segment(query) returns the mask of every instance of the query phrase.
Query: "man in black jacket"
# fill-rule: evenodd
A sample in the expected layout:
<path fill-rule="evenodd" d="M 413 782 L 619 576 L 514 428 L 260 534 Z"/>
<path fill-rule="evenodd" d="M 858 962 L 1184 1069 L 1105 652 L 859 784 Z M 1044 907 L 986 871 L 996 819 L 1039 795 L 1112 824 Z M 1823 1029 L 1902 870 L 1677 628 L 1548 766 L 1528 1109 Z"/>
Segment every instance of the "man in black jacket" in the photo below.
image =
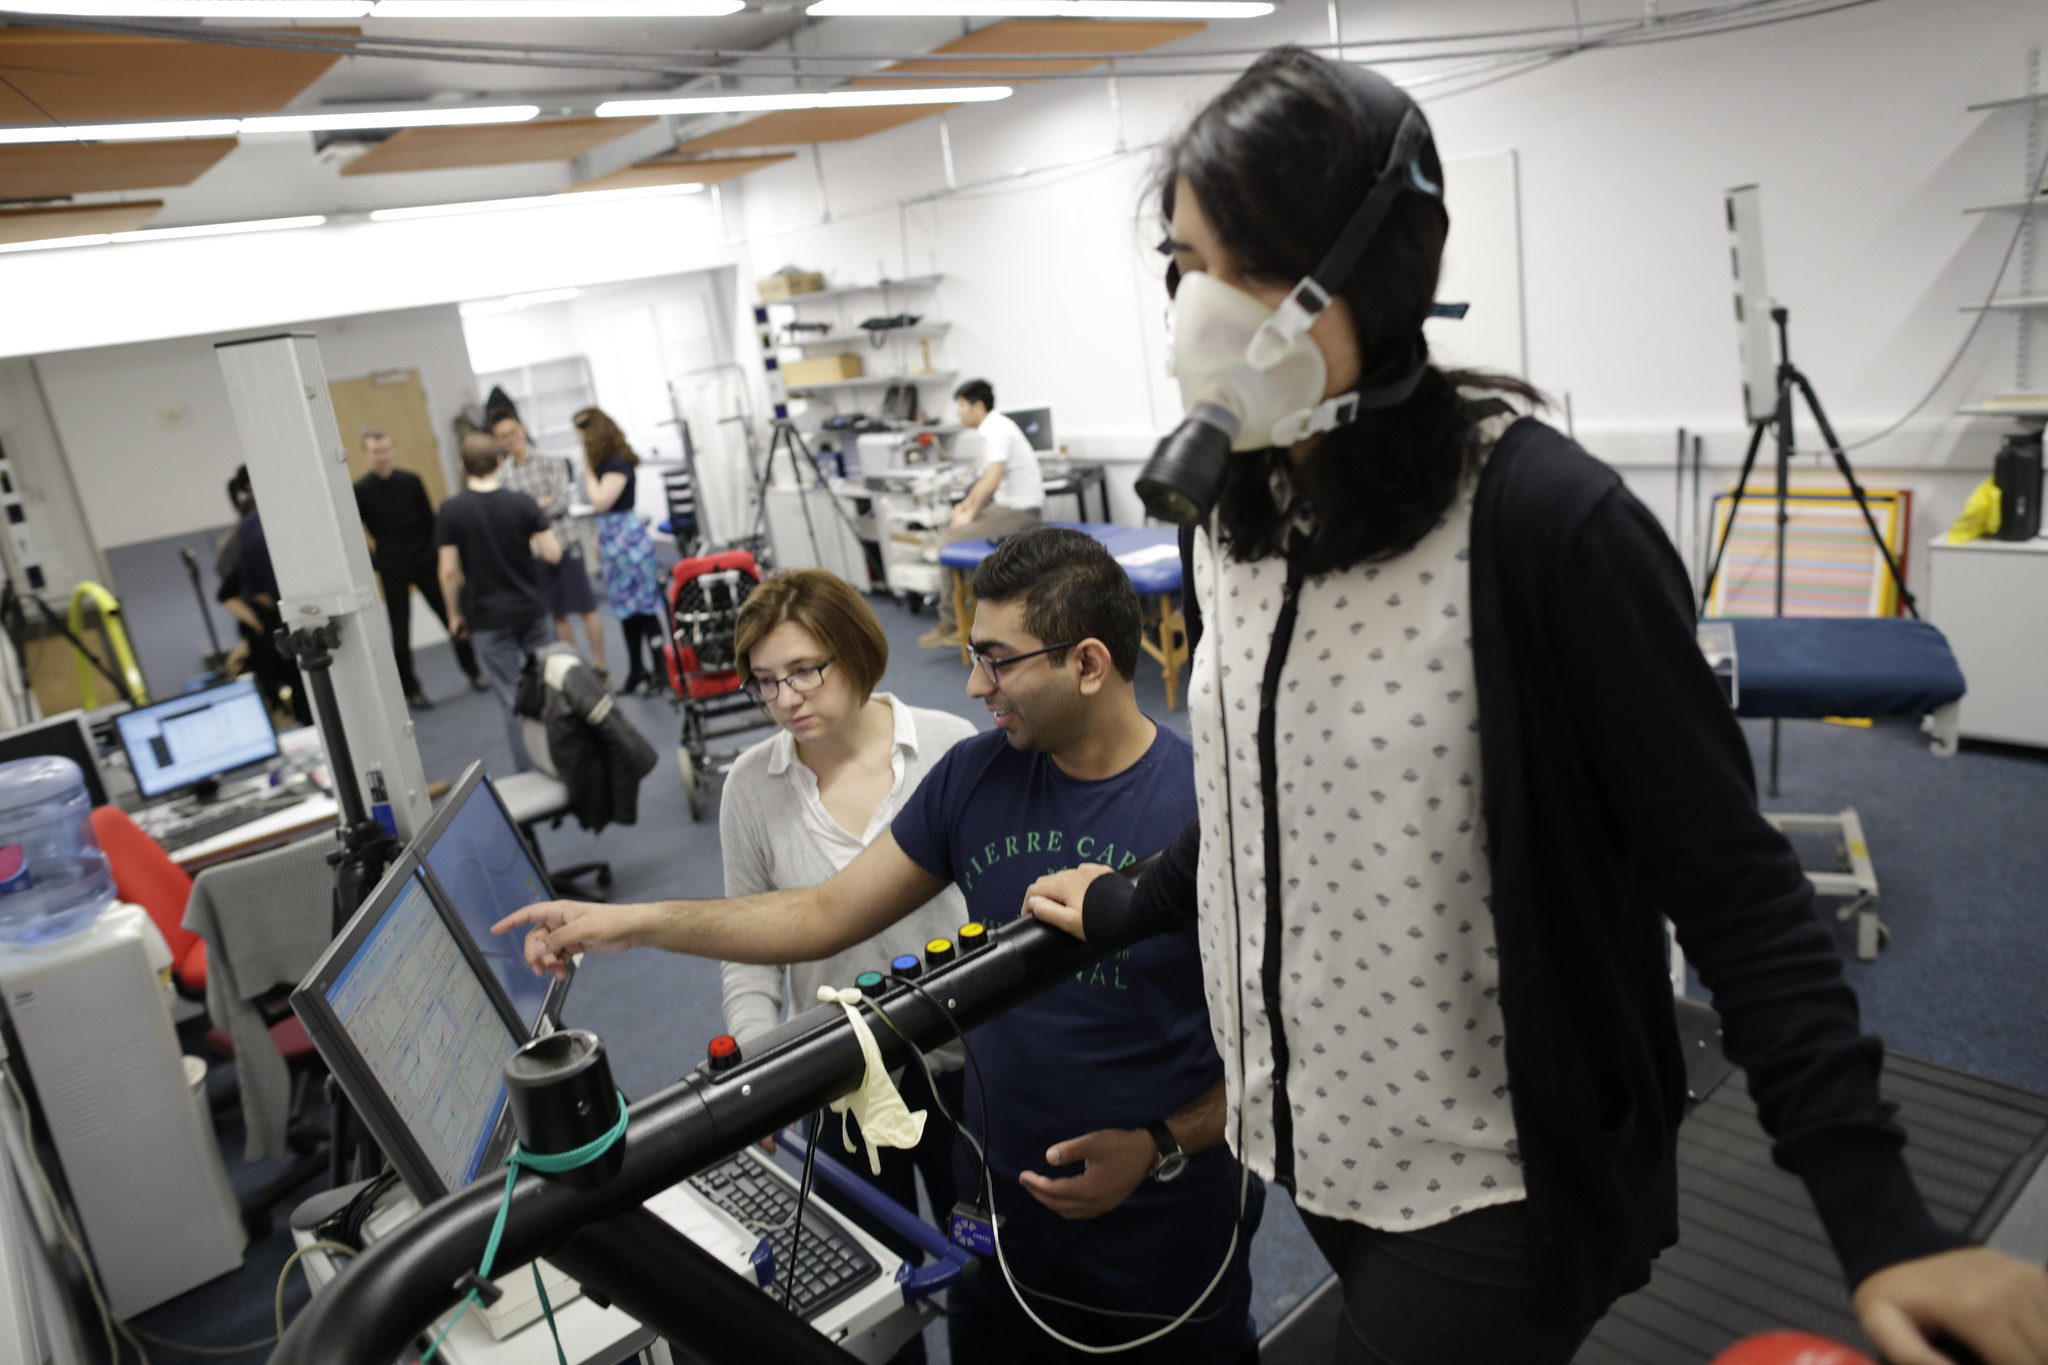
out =
<path fill-rule="evenodd" d="M 372 562 L 382 585 L 399 676 L 408 705 L 423 711 L 432 707 L 414 671 L 410 641 L 410 591 L 416 586 L 435 615 L 448 624 L 448 612 L 437 580 L 434 538 L 434 510 L 421 478 L 395 466 L 395 446 L 386 432 L 365 431 L 361 446 L 373 469 L 355 483 L 354 490 L 361 523 L 372 539 Z M 457 636 L 454 642 L 458 662 L 474 690 L 486 690 L 471 643 Z"/>

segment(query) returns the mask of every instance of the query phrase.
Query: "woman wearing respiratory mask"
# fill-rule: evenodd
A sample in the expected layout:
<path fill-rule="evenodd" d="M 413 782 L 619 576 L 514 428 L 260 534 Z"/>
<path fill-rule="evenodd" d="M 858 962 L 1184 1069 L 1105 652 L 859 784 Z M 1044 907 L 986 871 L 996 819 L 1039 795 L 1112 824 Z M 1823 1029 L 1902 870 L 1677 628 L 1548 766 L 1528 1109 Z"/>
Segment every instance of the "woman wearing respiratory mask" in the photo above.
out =
<path fill-rule="evenodd" d="M 1881 1043 L 1858 1033 L 1856 1003 L 1793 851 L 1757 811 L 1748 749 L 1697 649 L 1689 582 L 1658 525 L 1611 472 L 1562 435 L 1502 402 L 1536 397 L 1520 382 L 1437 370 L 1423 342 L 1447 227 L 1440 165 L 1419 110 L 1376 74 L 1285 48 L 1262 59 L 1200 114 L 1172 147 L 1160 183 L 1175 300 L 1176 365 L 1190 413 L 1139 480 L 1152 510 L 1192 525 L 1183 556 L 1202 633 L 1190 682 L 1201 814 L 1136 886 L 1095 866 L 1041 880 L 1026 908 L 1091 942 L 1120 943 L 1197 921 L 1212 1022 L 1230 1081 L 1232 1141 L 1252 1169 L 1289 1189 L 1345 1290 L 1340 1362 L 1567 1361 L 1612 1300 L 1646 1282 L 1651 1256 L 1677 1238 L 1675 1140 L 1686 1091 L 1661 941 L 1667 916 L 1722 1013 L 1727 1054 L 1745 1070 L 1779 1163 L 1806 1180 L 1875 1342 L 1899 1365 L 1942 1361 L 1927 1339 L 1948 1332 L 1998 1365 L 2048 1361 L 2048 1273 L 1947 1234 L 1931 1220 L 1900 1155 L 1904 1137 L 1878 1095 Z"/>

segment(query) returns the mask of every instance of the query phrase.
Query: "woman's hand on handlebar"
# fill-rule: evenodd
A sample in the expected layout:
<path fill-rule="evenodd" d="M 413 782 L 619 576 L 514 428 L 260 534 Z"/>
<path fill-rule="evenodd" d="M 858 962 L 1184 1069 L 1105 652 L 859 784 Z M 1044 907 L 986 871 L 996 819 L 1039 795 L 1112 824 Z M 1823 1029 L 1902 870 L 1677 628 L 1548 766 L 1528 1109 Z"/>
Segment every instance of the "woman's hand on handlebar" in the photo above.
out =
<path fill-rule="evenodd" d="M 570 957 L 580 953 L 617 952 L 635 945 L 634 933 L 639 926 L 638 907 L 551 900 L 526 907 L 492 925 L 492 933 L 501 935 L 521 925 L 530 926 L 523 943 L 524 959 L 537 975 L 547 974 L 566 979 Z"/>
<path fill-rule="evenodd" d="M 1087 863 L 1074 868 L 1039 878 L 1027 890 L 1022 912 L 1035 916 L 1078 939 L 1085 940 L 1083 921 L 1083 904 L 1088 887 L 1099 877 L 1113 870 L 1105 865 Z"/>

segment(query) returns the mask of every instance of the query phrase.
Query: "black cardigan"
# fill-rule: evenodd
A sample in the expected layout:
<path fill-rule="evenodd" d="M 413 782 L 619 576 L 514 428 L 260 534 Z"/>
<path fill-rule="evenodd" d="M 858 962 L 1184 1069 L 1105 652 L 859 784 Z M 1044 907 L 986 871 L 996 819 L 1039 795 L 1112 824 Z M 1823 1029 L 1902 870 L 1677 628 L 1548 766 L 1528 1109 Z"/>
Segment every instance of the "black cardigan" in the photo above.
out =
<path fill-rule="evenodd" d="M 1676 1135 L 1687 1093 L 1659 919 L 1668 916 L 1722 1016 L 1726 1054 L 1745 1070 L 1777 1163 L 1804 1178 L 1852 1285 L 1879 1268 L 1961 1243 L 1932 1221 L 1901 1156 L 1905 1135 L 1878 1094 L 1882 1043 L 1859 1032 L 1856 1000 L 1792 847 L 1758 812 L 1749 747 L 1698 650 L 1690 584 L 1662 529 L 1613 472 L 1557 431 L 1526 417 L 1509 428 L 1489 457 L 1474 504 L 1470 580 L 1484 788 L 1506 1054 L 1531 1224 L 1538 1245 L 1531 1310 L 1542 1317 L 1586 1321 L 1648 1279 L 1650 1258 L 1677 1239 Z M 1194 822 L 1141 882 L 1098 878 L 1083 905 L 1089 941 L 1118 944 L 1187 924 L 1195 915 L 1199 828 Z"/>

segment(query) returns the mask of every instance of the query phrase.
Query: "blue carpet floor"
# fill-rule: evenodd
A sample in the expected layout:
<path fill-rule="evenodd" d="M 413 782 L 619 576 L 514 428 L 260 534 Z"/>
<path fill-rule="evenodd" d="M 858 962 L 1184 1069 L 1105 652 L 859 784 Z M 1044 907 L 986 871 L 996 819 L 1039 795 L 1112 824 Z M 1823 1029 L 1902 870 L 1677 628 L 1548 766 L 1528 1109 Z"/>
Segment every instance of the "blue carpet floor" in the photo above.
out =
<path fill-rule="evenodd" d="M 1772 810 L 1828 811 L 1854 804 L 1862 816 L 1883 889 L 1883 913 L 1892 931 L 1891 948 L 1874 964 L 1849 963 L 1869 1027 L 1899 1051 L 2038 1091 L 2048 1091 L 2048 1013 L 2040 983 L 2048 979 L 2048 940 L 2039 921 L 2048 880 L 2048 753 L 1967 745 L 1955 759 L 1935 759 L 1912 727 L 1886 723 L 1867 730 L 1800 721 L 1785 724 L 1781 796 L 1765 803 Z M 568 1021 L 605 1037 L 618 1080 L 632 1098 L 651 1094 L 691 1069 L 721 1026 L 717 964 L 651 951 L 586 959 L 567 1009 Z M 555 865 L 603 858 L 615 868 L 614 900 L 717 896 L 722 889 L 715 807 L 693 823 L 672 754 L 680 717 L 662 698 L 627 698 L 625 711 L 665 756 L 643 787 L 640 822 L 593 836 L 571 825 L 541 832 L 543 854 Z M 268 1335 L 272 1286 L 286 1250 L 278 1234 L 251 1247 L 245 1268 L 142 1316 L 141 1325 L 187 1342 L 237 1343 Z M 454 778 L 475 758 L 496 772 L 510 767 L 495 700 L 466 690 L 446 645 L 419 654 L 422 682 L 440 704 L 415 720 L 428 776 Z M 884 687 L 913 703 L 953 710 L 985 726 L 982 709 L 968 698 L 957 652 L 919 650 L 914 639 L 932 620 L 876 598 L 894 652 Z M 1273 1200 L 1253 1249 L 1257 1320 L 1267 1326 L 1327 1272 L 1286 1200 Z M 158 685 L 197 672 L 196 630 L 150 630 L 145 665 Z M 241 1165 L 239 1126 L 224 1114 L 220 1136 L 238 1188 L 254 1187 L 277 1169 Z M 1139 698 L 1151 715 L 1185 733 L 1185 714 L 1167 712 L 1157 667 L 1145 661 L 1139 676 Z M 181 575 L 155 574 L 165 626 L 197 613 Z M 1748 731 L 1762 772 L 1768 730 L 1759 724 Z M 613 624 L 610 648 L 616 677 L 624 645 Z M 304 1301 L 302 1282 L 287 1292 L 287 1313 Z M 933 1331 L 934 1359 L 944 1361 L 943 1331 Z M 135 619 L 139 589 L 123 581 Z M 158 1360 L 184 1361 L 180 1353 L 158 1349 Z M 1838 926 L 1845 951 L 1853 945 L 1848 926 Z"/>

